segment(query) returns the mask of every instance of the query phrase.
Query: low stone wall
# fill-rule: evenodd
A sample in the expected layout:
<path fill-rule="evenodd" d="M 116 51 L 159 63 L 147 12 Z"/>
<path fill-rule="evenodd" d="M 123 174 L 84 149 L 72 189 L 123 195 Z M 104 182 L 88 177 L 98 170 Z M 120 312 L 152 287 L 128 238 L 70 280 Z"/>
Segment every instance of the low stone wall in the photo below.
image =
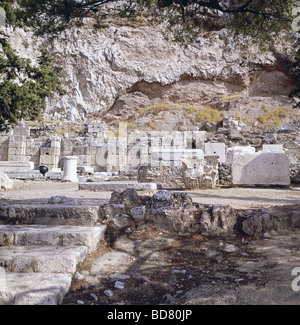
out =
<path fill-rule="evenodd" d="M 229 205 L 220 205 L 198 204 L 193 202 L 191 196 L 186 193 L 166 190 L 161 190 L 157 192 L 152 196 L 138 196 L 134 189 L 128 189 L 122 192 L 114 192 L 108 204 L 105 204 L 100 207 L 100 218 L 103 222 L 108 221 L 115 228 L 125 228 L 133 222 L 147 221 L 151 221 L 164 231 L 183 234 L 188 233 L 200 233 L 204 235 L 224 235 L 229 236 L 236 235 L 244 237 L 264 237 L 280 234 L 300 231 L 300 204 L 281 206 L 274 206 L 269 208 L 249 209 L 239 209 L 233 208 Z"/>
<path fill-rule="evenodd" d="M 241 232 L 242 235 L 250 236 L 251 237 L 270 236 L 274 234 L 282 234 L 292 232 L 299 232 L 300 228 L 300 205 L 275 206 L 267 209 L 261 208 L 262 209 L 244 210 L 239 210 L 238 215 L 236 227 L 237 231 Z"/>

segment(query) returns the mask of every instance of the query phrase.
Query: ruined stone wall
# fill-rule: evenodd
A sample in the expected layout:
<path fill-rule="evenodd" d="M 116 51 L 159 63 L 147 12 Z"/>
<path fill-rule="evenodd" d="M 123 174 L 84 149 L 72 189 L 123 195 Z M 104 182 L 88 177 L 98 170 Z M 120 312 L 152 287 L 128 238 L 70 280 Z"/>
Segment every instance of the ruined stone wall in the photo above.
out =
<path fill-rule="evenodd" d="M 67 134 L 59 134 L 51 132 L 45 132 L 37 127 L 17 127 L 6 134 L 0 134 L 0 153 L 2 161 L 32 162 L 35 170 L 41 165 L 47 165 L 50 170 L 57 168 L 63 168 L 63 156 L 78 156 L 78 166 L 92 167 L 95 172 L 119 172 L 136 171 L 143 167 L 151 166 L 151 170 L 138 174 L 144 179 L 163 179 L 166 184 L 177 187 L 182 187 L 182 180 L 178 182 L 182 177 L 182 156 L 193 156 L 203 160 L 204 155 L 219 155 L 218 180 L 219 185 L 230 186 L 232 181 L 231 162 L 228 161 L 228 155 L 232 147 L 239 146 L 251 146 L 254 151 L 260 151 L 267 145 L 278 145 L 289 158 L 291 182 L 299 182 L 300 174 L 300 135 L 298 130 L 283 128 L 275 130 L 251 129 L 244 124 L 240 126 L 236 123 L 228 123 L 228 116 L 225 115 L 222 125 L 216 126 L 212 132 L 206 131 L 146 132 L 134 131 L 126 133 L 127 129 L 110 130 L 102 123 L 88 125 L 80 136 L 74 137 Z"/>
<path fill-rule="evenodd" d="M 198 131 L 194 132 L 177 132 L 173 133 L 159 132 L 135 132 L 126 134 L 119 136 L 119 129 L 117 134 L 109 130 L 104 129 L 103 125 L 88 127 L 84 136 L 74 137 L 60 134 L 42 135 L 36 128 L 24 127 L 17 127 L 6 134 L 0 135 L 0 153 L 2 161 L 10 161 L 21 162 L 26 161 L 33 162 L 35 170 L 41 165 L 46 165 L 50 170 L 54 168 L 63 168 L 63 156 L 78 156 L 78 166 L 94 167 L 94 171 L 117 171 L 136 170 L 142 165 L 146 165 L 163 160 L 177 162 L 181 162 L 181 153 L 180 149 L 184 149 L 193 154 L 192 146 L 195 145 L 201 152 L 204 147 L 205 136 L 205 132 Z M 173 150 L 179 150 L 177 155 L 170 152 Z M 154 153 L 154 149 L 159 150 Z M 22 129 L 23 135 L 20 134 Z"/>

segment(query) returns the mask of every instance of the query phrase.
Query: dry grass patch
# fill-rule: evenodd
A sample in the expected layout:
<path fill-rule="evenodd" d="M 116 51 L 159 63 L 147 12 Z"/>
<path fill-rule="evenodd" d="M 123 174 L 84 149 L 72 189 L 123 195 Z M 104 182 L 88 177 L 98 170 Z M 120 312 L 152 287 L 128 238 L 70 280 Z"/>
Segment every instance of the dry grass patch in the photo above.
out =
<path fill-rule="evenodd" d="M 287 106 L 282 106 L 284 107 L 279 107 L 273 110 L 267 107 L 263 107 L 263 109 L 265 113 L 261 115 L 258 116 L 258 121 L 264 126 L 272 127 L 273 126 L 279 127 L 281 123 L 281 120 L 288 117 L 293 115 L 294 111 L 291 107 Z"/>

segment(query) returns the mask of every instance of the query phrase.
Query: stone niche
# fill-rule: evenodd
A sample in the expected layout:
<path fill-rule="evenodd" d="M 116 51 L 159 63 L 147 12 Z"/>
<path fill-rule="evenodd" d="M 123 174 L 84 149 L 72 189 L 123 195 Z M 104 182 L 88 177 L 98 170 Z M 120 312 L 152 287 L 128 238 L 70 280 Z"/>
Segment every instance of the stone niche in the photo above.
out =
<path fill-rule="evenodd" d="M 255 153 L 247 152 L 234 152 L 232 160 L 232 185 L 251 186 L 258 185 L 267 186 L 271 185 L 288 186 L 290 185 L 290 176 L 289 159 L 287 155 L 283 153 L 265 152 L 259 152 Z"/>

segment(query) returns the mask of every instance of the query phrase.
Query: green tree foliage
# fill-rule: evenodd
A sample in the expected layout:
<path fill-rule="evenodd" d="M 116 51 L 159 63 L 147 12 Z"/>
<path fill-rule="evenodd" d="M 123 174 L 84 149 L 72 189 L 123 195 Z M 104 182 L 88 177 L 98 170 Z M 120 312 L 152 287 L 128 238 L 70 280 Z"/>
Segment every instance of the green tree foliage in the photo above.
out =
<path fill-rule="evenodd" d="M 2 35 L 0 39 L 1 50 L 0 61 L 0 131 L 8 130 L 12 126 L 17 124 L 22 119 L 37 119 L 45 107 L 45 99 L 56 93 L 62 96 L 65 92 L 61 85 L 60 79 L 62 75 L 61 69 L 53 64 L 53 61 L 45 50 L 41 50 L 40 56 L 38 59 L 38 66 L 31 65 L 28 60 L 21 58 L 15 54 L 6 38 Z"/>
<path fill-rule="evenodd" d="M 17 15 L 18 17 L 22 17 L 24 23 L 34 27 L 37 33 L 51 33 L 59 31 L 69 27 L 73 24 L 80 21 L 84 17 L 103 17 L 114 14 L 124 16 L 137 14 L 146 16 L 152 18 L 168 20 L 170 25 L 180 29 L 187 28 L 190 32 L 192 28 L 198 30 L 198 28 L 205 29 L 230 27 L 239 33 L 255 36 L 262 36 L 264 32 L 269 35 L 271 31 L 275 33 L 288 28 L 292 21 L 292 8 L 297 5 L 297 1 L 287 0 L 283 1 L 279 0 L 268 1 L 262 0 L 208 0 L 204 1 L 196 0 L 126 0 L 121 2 L 116 0 L 17 0 L 19 5 Z M 109 4 L 110 10 L 106 10 Z"/>
<path fill-rule="evenodd" d="M 8 37 L 3 30 L 0 33 L 0 131 L 6 131 L 12 126 L 16 125 L 22 119 L 34 119 L 38 118 L 45 108 L 46 99 L 56 94 L 61 95 L 66 94 L 61 84 L 62 69 L 54 65 L 53 60 L 45 50 L 41 49 L 37 65 L 30 64 L 30 61 L 20 57 L 15 53 L 10 45 Z M 22 18 L 19 11 L 14 8 L 14 1 L 0 1 L 0 6 L 5 9 L 6 16 L 6 20 L 11 26 L 18 27 L 23 27 Z"/>

